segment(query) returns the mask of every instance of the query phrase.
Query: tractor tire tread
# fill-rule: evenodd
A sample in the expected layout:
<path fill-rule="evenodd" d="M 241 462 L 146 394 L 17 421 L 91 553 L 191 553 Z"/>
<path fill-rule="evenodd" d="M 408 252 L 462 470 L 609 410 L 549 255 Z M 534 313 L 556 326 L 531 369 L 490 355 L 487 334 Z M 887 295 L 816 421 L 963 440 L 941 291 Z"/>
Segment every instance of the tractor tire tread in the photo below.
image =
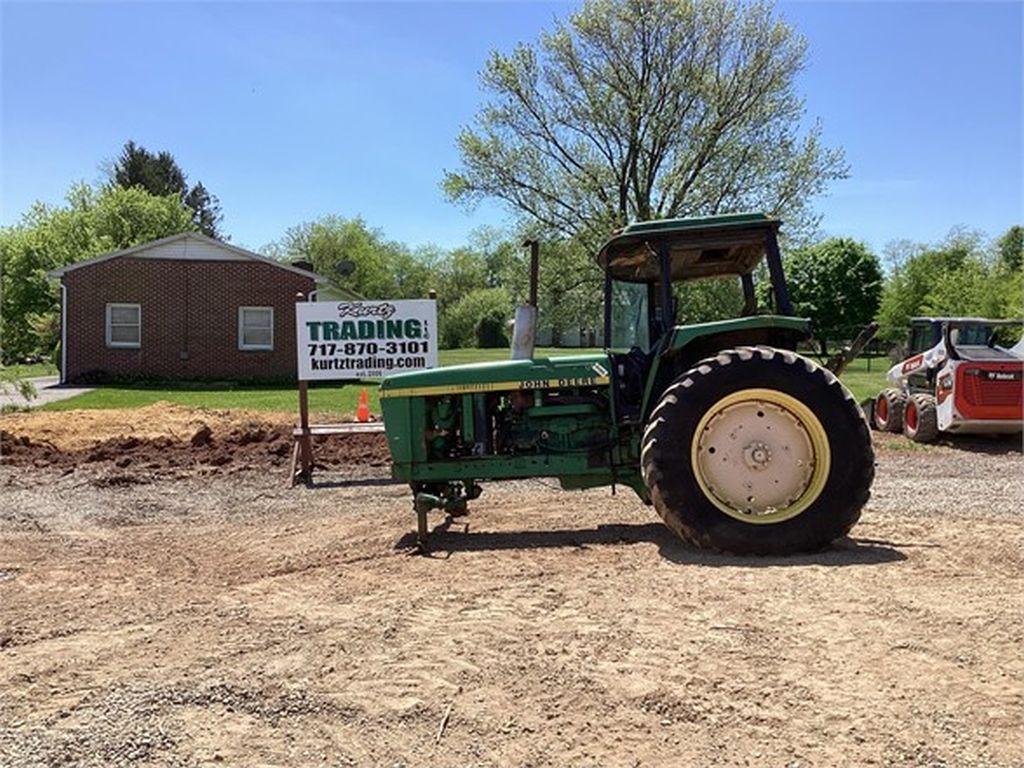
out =
<path fill-rule="evenodd" d="M 907 401 L 906 395 L 901 391 L 895 388 L 885 388 L 876 399 L 872 414 L 872 426 L 879 431 L 894 433 L 899 433 L 903 431 L 904 423 L 904 413 Z M 877 404 L 880 399 L 885 399 L 888 409 L 889 417 L 882 424 L 879 420 L 877 414 Z"/>
<path fill-rule="evenodd" d="M 939 437 L 937 406 L 936 398 L 932 394 L 918 393 L 909 397 L 917 411 L 917 424 L 916 429 L 911 429 L 904 423 L 904 434 L 913 441 L 921 443 L 932 443 Z"/>
<path fill-rule="evenodd" d="M 697 362 L 665 389 L 643 433 L 640 452 L 641 474 L 649 490 L 653 504 L 666 525 L 684 541 L 693 546 L 724 553 L 776 555 L 818 549 L 847 534 L 856 523 L 869 498 L 875 471 L 874 457 L 868 422 L 852 394 L 832 372 L 797 353 L 764 346 L 743 346 L 723 351 Z M 827 540 L 819 539 L 809 543 L 793 537 L 783 544 L 760 541 L 741 541 L 726 545 L 710 530 L 693 522 L 688 515 L 666 500 L 666 483 L 677 482 L 677 472 L 665 473 L 659 460 L 659 442 L 671 445 L 679 439 L 672 434 L 672 413 L 687 409 L 684 393 L 700 385 L 704 379 L 724 367 L 752 360 L 756 355 L 765 361 L 779 360 L 788 366 L 802 364 L 802 375 L 817 379 L 821 387 L 829 391 L 831 400 L 843 403 L 845 424 L 853 431 L 848 441 L 842 443 L 844 449 L 854 448 L 855 453 L 844 456 L 843 462 L 853 467 L 857 477 L 849 478 L 841 500 L 841 509 L 828 533 Z M 748 528 L 762 527 L 740 523 Z"/>

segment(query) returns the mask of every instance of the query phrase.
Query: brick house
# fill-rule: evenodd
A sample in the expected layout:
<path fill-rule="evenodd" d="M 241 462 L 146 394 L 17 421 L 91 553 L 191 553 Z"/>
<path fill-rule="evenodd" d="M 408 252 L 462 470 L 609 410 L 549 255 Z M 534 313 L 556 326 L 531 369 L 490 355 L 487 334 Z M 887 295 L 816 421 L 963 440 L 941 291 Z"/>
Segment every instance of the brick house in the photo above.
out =
<path fill-rule="evenodd" d="M 49 273 L 60 280 L 62 313 L 62 384 L 118 378 L 181 380 L 273 380 L 296 378 L 296 344 L 294 304 L 297 292 L 308 295 L 327 280 L 303 268 L 280 262 L 190 231 L 73 264 Z"/>

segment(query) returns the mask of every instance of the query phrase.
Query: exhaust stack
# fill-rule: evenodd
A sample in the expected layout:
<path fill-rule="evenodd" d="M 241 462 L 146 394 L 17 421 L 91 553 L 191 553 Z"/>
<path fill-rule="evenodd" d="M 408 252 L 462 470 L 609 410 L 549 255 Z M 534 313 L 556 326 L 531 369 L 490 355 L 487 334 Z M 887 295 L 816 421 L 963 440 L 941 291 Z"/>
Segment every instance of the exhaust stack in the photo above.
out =
<path fill-rule="evenodd" d="M 514 322 L 511 349 L 511 359 L 532 359 L 534 353 L 537 322 L 537 305 L 539 266 L 539 240 L 526 240 L 523 245 L 530 248 L 529 298 L 527 304 L 516 308 Z"/>

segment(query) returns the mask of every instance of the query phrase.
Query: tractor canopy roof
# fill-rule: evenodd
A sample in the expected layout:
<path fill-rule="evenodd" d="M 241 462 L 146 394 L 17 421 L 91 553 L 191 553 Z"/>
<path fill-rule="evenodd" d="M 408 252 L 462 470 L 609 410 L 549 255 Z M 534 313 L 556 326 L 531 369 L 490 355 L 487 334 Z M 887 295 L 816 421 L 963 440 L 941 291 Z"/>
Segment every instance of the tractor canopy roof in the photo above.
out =
<path fill-rule="evenodd" d="M 641 222 L 632 224 L 617 232 L 603 245 L 596 258 L 600 265 L 607 268 L 614 279 L 632 282 L 653 282 L 659 279 L 659 253 L 664 248 L 668 249 L 670 274 L 673 282 L 725 275 L 743 275 L 752 271 L 765 255 L 766 237 L 778 231 L 781 221 L 761 213 L 740 213 L 729 215 Z"/>

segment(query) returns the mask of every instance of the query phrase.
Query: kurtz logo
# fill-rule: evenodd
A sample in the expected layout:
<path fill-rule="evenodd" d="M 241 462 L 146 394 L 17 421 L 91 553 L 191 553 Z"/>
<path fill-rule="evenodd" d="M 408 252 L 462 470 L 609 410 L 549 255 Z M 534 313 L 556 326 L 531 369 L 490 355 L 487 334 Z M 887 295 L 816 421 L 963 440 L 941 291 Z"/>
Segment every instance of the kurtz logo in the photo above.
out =
<path fill-rule="evenodd" d="M 310 342 L 320 342 L 362 340 L 430 339 L 430 334 L 426 323 L 417 318 L 401 319 L 390 319 L 398 310 L 394 304 L 386 302 L 363 303 L 359 302 L 343 302 L 336 305 L 340 321 L 306 321 L 307 337 Z"/>
<path fill-rule="evenodd" d="M 396 312 L 396 308 L 393 304 L 385 302 L 370 304 L 359 302 L 340 302 L 337 307 L 338 315 L 340 318 L 349 317 L 361 318 L 368 317 L 375 317 L 387 320 Z"/>

